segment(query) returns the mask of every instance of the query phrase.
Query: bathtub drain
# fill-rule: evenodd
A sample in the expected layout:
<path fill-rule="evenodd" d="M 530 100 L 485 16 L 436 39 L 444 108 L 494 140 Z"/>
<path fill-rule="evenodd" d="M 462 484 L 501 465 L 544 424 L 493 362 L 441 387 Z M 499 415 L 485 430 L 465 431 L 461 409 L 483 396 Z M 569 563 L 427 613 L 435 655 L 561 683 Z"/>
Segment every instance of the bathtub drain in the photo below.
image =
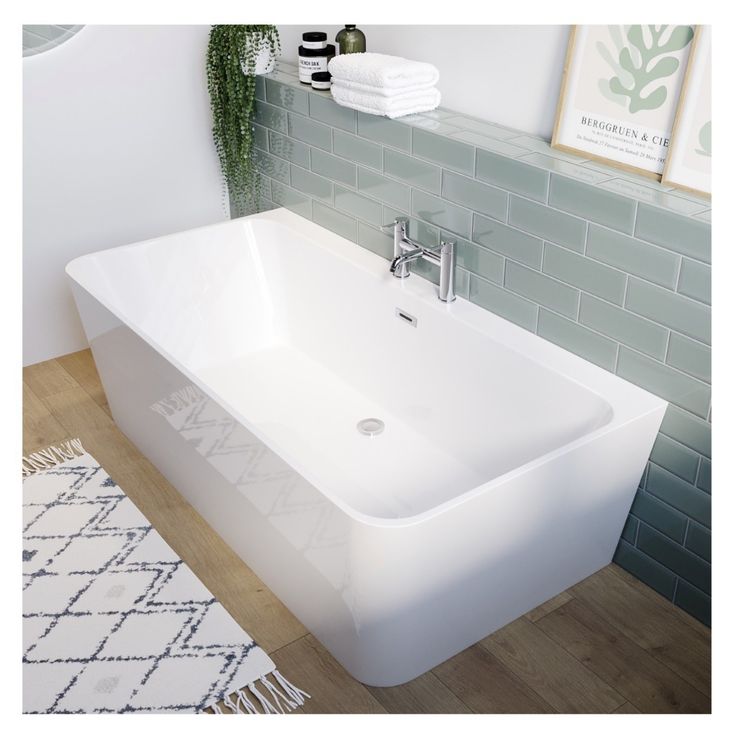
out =
<path fill-rule="evenodd" d="M 356 426 L 360 433 L 370 437 L 373 437 L 383 432 L 385 424 L 382 420 L 375 418 L 366 418 L 359 421 Z"/>

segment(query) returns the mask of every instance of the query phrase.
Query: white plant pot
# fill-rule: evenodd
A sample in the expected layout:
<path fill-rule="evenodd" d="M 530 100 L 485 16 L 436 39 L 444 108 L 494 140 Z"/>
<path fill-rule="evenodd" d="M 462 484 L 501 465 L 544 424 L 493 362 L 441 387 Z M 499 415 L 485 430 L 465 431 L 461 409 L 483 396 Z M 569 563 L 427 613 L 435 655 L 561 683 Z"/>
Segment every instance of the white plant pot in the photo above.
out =
<path fill-rule="evenodd" d="M 261 40 L 260 44 L 260 48 L 257 55 L 255 63 L 255 74 L 257 75 L 270 73 L 275 67 L 275 57 L 272 52 L 269 43 L 265 40 Z M 243 72 L 247 74 L 248 72 L 243 64 Z"/>

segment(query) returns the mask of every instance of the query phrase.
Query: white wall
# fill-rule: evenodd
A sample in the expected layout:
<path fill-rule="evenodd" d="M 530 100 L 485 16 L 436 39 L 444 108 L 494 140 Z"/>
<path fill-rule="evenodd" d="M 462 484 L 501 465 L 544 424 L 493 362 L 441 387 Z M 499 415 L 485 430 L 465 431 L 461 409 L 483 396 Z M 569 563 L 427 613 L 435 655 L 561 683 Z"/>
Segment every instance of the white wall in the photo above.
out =
<path fill-rule="evenodd" d="M 65 264 L 78 255 L 225 219 L 221 201 L 219 169 L 212 142 L 205 67 L 208 26 L 86 26 L 76 36 L 54 50 L 23 59 L 24 135 L 24 244 L 23 304 L 24 365 L 82 349 L 86 343 L 64 273 Z"/>
<path fill-rule="evenodd" d="M 442 94 L 442 106 L 549 138 L 552 130 L 569 30 L 569 26 L 413 26 L 359 25 L 366 35 L 368 51 L 397 55 L 434 64 L 439 69 L 441 77 L 438 86 Z M 296 62 L 302 32 L 309 30 L 325 30 L 331 43 L 341 26 L 315 24 L 308 26 L 279 25 L 284 60 Z"/>

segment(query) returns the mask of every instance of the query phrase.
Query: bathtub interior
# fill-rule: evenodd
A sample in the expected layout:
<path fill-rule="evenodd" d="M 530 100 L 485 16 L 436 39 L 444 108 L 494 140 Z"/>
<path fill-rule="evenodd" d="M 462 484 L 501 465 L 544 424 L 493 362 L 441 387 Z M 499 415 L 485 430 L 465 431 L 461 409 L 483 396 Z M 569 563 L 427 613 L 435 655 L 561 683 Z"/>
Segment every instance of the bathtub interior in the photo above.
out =
<path fill-rule="evenodd" d="M 136 331 L 183 366 L 297 470 L 361 514 L 394 520 L 422 513 L 587 434 L 609 422 L 613 412 L 608 402 L 587 388 L 452 318 L 451 307 L 419 299 L 389 275 L 384 261 L 376 256 L 374 267 L 341 259 L 285 224 L 256 217 L 88 256 L 72 275 Z M 380 419 L 386 428 L 372 438 L 358 432 L 357 422 L 370 416 Z M 415 327 L 396 315 L 396 308 L 416 318 Z"/>

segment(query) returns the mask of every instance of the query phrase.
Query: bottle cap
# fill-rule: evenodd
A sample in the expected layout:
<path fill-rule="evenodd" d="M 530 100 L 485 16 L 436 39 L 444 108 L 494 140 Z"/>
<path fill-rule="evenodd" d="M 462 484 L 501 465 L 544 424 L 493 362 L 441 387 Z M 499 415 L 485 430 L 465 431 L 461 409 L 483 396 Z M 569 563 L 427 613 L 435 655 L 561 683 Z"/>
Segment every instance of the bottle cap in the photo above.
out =
<path fill-rule="evenodd" d="M 318 72 L 315 72 L 311 74 L 312 81 L 323 82 L 327 82 L 331 80 L 332 76 L 330 72 L 326 71 L 322 71 Z"/>
<path fill-rule="evenodd" d="M 327 34 L 324 32 L 306 32 L 302 34 L 303 43 L 306 48 L 317 49 L 324 48 L 327 40 Z"/>

